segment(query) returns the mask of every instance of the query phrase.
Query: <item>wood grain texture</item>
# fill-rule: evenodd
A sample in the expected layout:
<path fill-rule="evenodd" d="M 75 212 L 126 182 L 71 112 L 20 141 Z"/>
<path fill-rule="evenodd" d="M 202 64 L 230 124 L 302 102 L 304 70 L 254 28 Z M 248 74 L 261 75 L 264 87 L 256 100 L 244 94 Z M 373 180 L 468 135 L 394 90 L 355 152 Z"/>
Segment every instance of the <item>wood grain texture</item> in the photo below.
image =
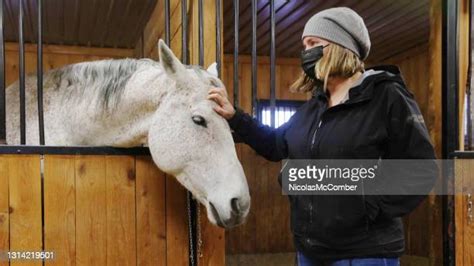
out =
<path fill-rule="evenodd" d="M 9 239 L 10 235 L 9 228 L 9 185 L 8 162 L 8 155 L 1 155 L 0 158 L 0 251 L 3 252 L 10 250 L 9 243 Z M 0 260 L 0 266 L 5 266 L 9 265 L 8 261 L 4 261 Z"/>
<path fill-rule="evenodd" d="M 456 260 L 456 265 L 474 265 L 474 219 L 470 219 L 468 215 L 473 215 L 474 209 L 469 213 L 468 207 L 469 203 L 469 194 L 471 201 L 474 201 L 474 177 L 472 174 L 474 170 L 474 160 L 470 159 L 455 159 L 455 173 L 456 187 L 458 192 L 455 196 L 455 222 L 456 230 L 455 234 L 456 242 L 456 248 L 455 252 Z"/>
<path fill-rule="evenodd" d="M 133 57 L 133 50 L 125 49 L 101 48 L 95 48 L 74 46 L 44 45 L 43 50 L 43 71 L 63 66 L 63 65 L 87 61 L 115 58 Z M 19 79 L 18 67 L 18 58 L 19 54 L 18 49 L 18 44 L 14 43 L 6 43 L 5 50 L 5 58 L 6 84 L 7 86 Z M 36 45 L 26 44 L 25 47 L 25 73 L 35 73 L 36 71 L 37 62 Z"/>
<path fill-rule="evenodd" d="M 182 266 L 189 265 L 189 245 L 188 243 L 189 239 L 187 218 L 186 191 L 184 187 L 176 181 L 177 180 L 173 177 L 166 175 L 166 233 L 167 265 L 171 265 Z"/>
<path fill-rule="evenodd" d="M 77 265 L 107 265 L 106 255 L 107 245 L 107 223 L 106 196 L 107 192 L 106 181 L 106 163 L 105 156 L 77 156 L 75 160 L 76 192 L 76 259 Z"/>
<path fill-rule="evenodd" d="M 44 159 L 44 216 L 45 226 L 44 230 L 45 248 L 46 251 L 54 251 L 56 260 L 46 260 L 45 265 L 76 265 L 76 227 L 75 176 L 75 160 L 74 156 L 53 155 L 46 155 Z"/>
<path fill-rule="evenodd" d="M 310 93 L 291 93 L 289 90 L 290 85 L 295 81 L 298 75 L 302 72 L 299 59 L 291 58 L 277 58 L 275 70 L 275 85 L 276 99 L 289 100 L 299 100 L 304 101 L 310 98 Z M 252 102 L 251 94 L 252 88 L 251 57 L 246 55 L 242 55 L 238 57 L 239 62 L 238 66 L 239 76 L 239 106 L 249 114 L 251 111 Z M 268 57 L 262 56 L 257 57 L 257 99 L 270 99 L 270 61 Z M 233 56 L 229 54 L 225 54 L 223 64 L 223 81 L 228 93 L 230 101 L 233 101 Z"/>
<path fill-rule="evenodd" d="M 158 169 L 149 156 L 136 156 L 136 184 L 137 220 L 137 265 L 166 265 L 167 252 L 166 247 L 166 199 L 165 174 Z"/>
<path fill-rule="evenodd" d="M 463 254 L 462 258 L 464 258 L 464 265 L 474 265 L 474 207 L 473 205 L 469 213 L 467 207 L 462 208 L 465 210 L 466 214 L 464 217 L 464 221 L 467 221 L 464 231 L 464 245 Z M 465 165 L 465 179 L 464 184 L 467 188 L 470 193 L 471 197 L 471 204 L 474 204 L 474 160 L 466 160 Z M 470 203 L 466 202 L 466 206 Z M 471 215 L 471 217 L 468 216 Z"/>
<path fill-rule="evenodd" d="M 136 265 L 136 230 L 135 179 L 135 164 L 134 157 L 130 156 L 106 156 L 105 160 L 106 164 L 106 213 L 107 265 Z"/>
<path fill-rule="evenodd" d="M 11 178 L 9 179 L 10 211 L 10 251 L 38 251 L 42 250 L 42 230 L 41 195 L 40 155 L 13 155 L 8 157 L 8 174 Z M 41 261 L 16 260 L 11 262 L 11 265 L 42 265 Z"/>

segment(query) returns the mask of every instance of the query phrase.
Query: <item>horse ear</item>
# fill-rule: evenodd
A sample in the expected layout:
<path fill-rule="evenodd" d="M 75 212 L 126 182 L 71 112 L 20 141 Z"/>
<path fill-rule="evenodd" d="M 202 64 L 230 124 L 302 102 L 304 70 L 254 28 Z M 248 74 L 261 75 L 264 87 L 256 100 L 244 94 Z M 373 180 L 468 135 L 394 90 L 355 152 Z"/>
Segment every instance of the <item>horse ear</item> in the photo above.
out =
<path fill-rule="evenodd" d="M 161 38 L 158 43 L 159 51 L 159 58 L 160 62 L 164 69 L 167 74 L 171 75 L 175 75 L 178 73 L 184 73 L 185 69 L 183 65 L 168 46 L 165 43 Z"/>
<path fill-rule="evenodd" d="M 207 69 L 208 72 L 217 78 L 218 78 L 218 76 L 217 63 L 215 62 L 210 65 L 209 66 Z"/>

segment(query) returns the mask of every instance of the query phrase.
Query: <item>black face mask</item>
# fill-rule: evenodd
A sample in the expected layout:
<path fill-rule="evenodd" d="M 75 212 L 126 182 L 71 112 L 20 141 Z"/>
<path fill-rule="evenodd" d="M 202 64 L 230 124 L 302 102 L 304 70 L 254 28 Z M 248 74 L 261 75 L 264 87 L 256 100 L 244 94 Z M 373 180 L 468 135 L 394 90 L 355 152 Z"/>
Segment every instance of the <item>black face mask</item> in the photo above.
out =
<path fill-rule="evenodd" d="M 321 45 L 305 50 L 304 49 L 301 53 L 301 65 L 304 71 L 307 76 L 314 80 L 318 80 L 317 79 L 315 75 L 315 66 L 318 60 L 319 61 L 323 56 L 323 49 L 329 45 L 328 43 L 326 46 Z"/>

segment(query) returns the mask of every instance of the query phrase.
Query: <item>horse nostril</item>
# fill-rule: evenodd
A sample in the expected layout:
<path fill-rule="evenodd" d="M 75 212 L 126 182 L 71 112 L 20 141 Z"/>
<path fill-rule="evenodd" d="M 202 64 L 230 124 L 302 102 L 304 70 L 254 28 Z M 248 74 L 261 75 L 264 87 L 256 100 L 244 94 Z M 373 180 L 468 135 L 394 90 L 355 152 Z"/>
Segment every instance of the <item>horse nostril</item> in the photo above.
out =
<path fill-rule="evenodd" d="M 239 198 L 232 198 L 231 201 L 231 205 L 232 211 L 236 213 L 240 213 L 241 209 L 239 202 Z"/>

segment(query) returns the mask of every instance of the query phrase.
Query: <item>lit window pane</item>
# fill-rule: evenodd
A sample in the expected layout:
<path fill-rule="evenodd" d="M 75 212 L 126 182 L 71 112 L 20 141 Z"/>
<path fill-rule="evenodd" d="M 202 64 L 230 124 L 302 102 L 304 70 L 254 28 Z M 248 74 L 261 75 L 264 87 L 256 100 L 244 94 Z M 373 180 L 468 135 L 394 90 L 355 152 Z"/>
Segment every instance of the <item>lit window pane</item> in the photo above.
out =
<path fill-rule="evenodd" d="M 280 105 L 277 101 L 275 109 L 275 128 L 279 127 L 288 121 L 290 118 L 296 111 L 298 105 L 292 106 L 288 106 L 288 104 L 284 104 Z M 260 108 L 260 114 L 261 122 L 266 125 L 271 126 L 271 109 L 269 105 L 266 104 Z"/>

